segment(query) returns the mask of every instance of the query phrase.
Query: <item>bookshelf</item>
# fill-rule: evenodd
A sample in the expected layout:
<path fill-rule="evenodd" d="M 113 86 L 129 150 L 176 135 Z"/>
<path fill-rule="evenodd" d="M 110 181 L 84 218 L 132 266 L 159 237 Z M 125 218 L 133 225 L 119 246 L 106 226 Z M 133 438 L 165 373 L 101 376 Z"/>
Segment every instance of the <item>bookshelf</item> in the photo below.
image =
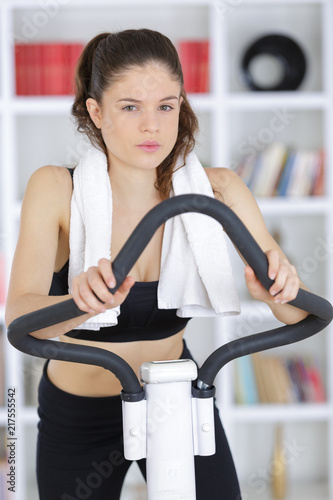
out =
<path fill-rule="evenodd" d="M 302 147 L 324 148 L 326 153 L 326 188 L 324 196 L 287 199 L 274 197 L 257 200 L 270 229 L 282 235 L 282 247 L 291 254 L 308 278 L 304 281 L 313 291 L 324 295 L 332 301 L 333 289 L 328 277 L 333 275 L 331 248 L 333 240 L 333 148 L 331 139 L 333 130 L 333 77 L 331 68 L 333 7 L 330 0 L 252 0 L 233 2 L 218 0 L 163 0 L 157 4 L 154 0 L 56 0 L 50 3 L 37 0 L 2 0 L 0 7 L 0 103 L 0 250 L 6 258 L 6 283 L 16 242 L 21 198 L 28 178 L 35 169 L 46 163 L 66 163 L 80 155 L 80 143 L 73 132 L 69 115 L 72 98 L 67 96 L 15 97 L 14 88 L 15 77 L 13 43 L 23 41 L 47 42 L 56 40 L 83 43 L 100 31 L 144 26 L 162 31 L 176 42 L 181 39 L 210 39 L 210 93 L 189 95 L 191 102 L 200 119 L 201 131 L 198 140 L 198 153 L 206 165 L 234 167 L 243 157 L 239 147 L 251 135 L 265 137 L 259 132 L 268 127 L 274 112 L 295 116 L 276 139 Z M 333 374 L 332 370 L 333 346 L 330 329 L 298 347 L 303 352 L 313 349 L 319 354 L 327 392 L 327 402 L 322 404 L 264 405 L 248 406 L 235 404 L 233 366 L 226 366 L 217 381 L 217 394 L 222 416 L 246 498 L 255 498 L 259 493 L 248 478 L 270 460 L 275 423 L 282 422 L 288 439 L 303 443 L 308 449 L 290 468 L 288 500 L 306 499 L 328 500 L 333 493 Z M 238 69 L 239 56 L 251 40 L 265 31 L 274 32 L 280 29 L 292 33 L 301 41 L 311 64 L 311 71 L 298 92 L 251 93 L 242 84 Z M 17 462 L 20 472 L 14 500 L 32 500 L 37 498 L 32 452 L 37 415 L 33 396 L 42 365 L 22 355 L 5 343 L 5 365 L 6 387 L 17 387 L 20 441 L 17 451 Z M 207 348 L 207 340 L 202 341 L 203 333 L 213 334 L 212 343 L 216 347 L 233 337 L 239 318 L 225 318 L 209 322 L 191 322 L 185 335 L 195 357 Z M 231 251 L 235 274 L 243 305 L 242 319 L 255 331 L 259 329 L 252 317 L 253 310 L 243 286 L 243 271 L 238 257 Z M 7 410 L 0 406 L 0 428 L 6 428 Z M 275 323 L 266 312 L 259 322 L 259 327 Z M 324 255 L 324 246 L 316 253 L 320 241 L 327 245 L 326 257 L 319 261 L 316 255 Z M 258 498 L 270 498 L 268 482 Z M 0 327 L 4 322 L 4 310 L 0 304 Z M 254 445 L 258 450 L 256 461 L 252 463 Z M 26 389 L 23 380 L 28 374 L 29 383 Z M 255 446 L 262 440 L 266 446 Z"/>

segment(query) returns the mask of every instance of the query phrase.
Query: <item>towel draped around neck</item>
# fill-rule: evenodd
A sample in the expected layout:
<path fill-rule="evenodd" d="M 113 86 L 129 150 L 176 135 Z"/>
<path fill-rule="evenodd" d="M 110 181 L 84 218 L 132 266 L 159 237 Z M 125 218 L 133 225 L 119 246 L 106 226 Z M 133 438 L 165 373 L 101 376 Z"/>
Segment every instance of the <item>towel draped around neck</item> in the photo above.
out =
<path fill-rule="evenodd" d="M 240 307 L 229 258 L 226 237 L 220 224 L 209 216 L 196 213 L 185 213 L 167 220 L 165 224 L 162 248 L 160 277 L 157 292 L 159 309 L 177 309 L 177 315 L 181 317 L 200 317 L 233 314 L 239 314 Z M 75 168 L 74 175 L 74 187 L 71 204 L 70 233 L 69 286 L 70 292 L 73 278 L 90 267 L 96 266 L 100 258 L 111 259 L 112 215 L 112 191 L 109 177 L 106 157 L 103 152 L 91 146 Z M 191 152 L 187 157 L 185 166 L 179 168 L 183 163 L 182 159 L 178 159 L 172 178 L 172 189 L 171 196 L 190 193 L 214 196 L 208 177 L 195 154 Z M 121 305 L 91 318 L 77 328 L 95 330 L 117 324 L 117 318 L 121 311 Z"/>

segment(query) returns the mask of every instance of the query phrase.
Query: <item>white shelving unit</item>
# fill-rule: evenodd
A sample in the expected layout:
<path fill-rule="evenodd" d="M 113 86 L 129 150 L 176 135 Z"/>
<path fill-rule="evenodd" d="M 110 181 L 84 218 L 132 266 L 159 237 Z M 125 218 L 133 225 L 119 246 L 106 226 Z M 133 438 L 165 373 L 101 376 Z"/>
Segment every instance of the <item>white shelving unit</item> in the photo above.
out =
<path fill-rule="evenodd" d="M 69 114 L 72 98 L 62 97 L 15 97 L 13 47 L 14 41 L 69 40 L 87 41 L 100 31 L 144 26 L 162 31 L 176 42 L 182 38 L 209 38 L 211 50 L 211 92 L 189 96 L 203 127 L 199 137 L 198 152 L 206 164 L 218 167 L 232 166 L 242 157 L 238 147 L 251 134 L 258 134 L 268 123 L 275 110 L 295 115 L 279 138 L 286 142 L 292 141 L 300 147 L 324 147 L 326 154 L 326 191 L 324 197 L 304 199 L 263 199 L 258 201 L 269 227 L 283 232 L 282 245 L 301 267 L 313 253 L 318 237 L 333 249 L 333 109 L 332 38 L 333 8 L 331 0 L 242 0 L 235 2 L 224 0 L 165 0 L 158 3 L 154 0 L 56 0 L 51 4 L 37 0 L 2 0 L 0 7 L 0 145 L 0 249 L 6 256 L 7 281 L 16 242 L 21 198 L 28 178 L 35 169 L 44 164 L 70 162 L 80 155 L 80 143 L 72 130 Z M 331 328 L 297 349 L 318 349 L 325 376 L 328 399 L 326 404 L 308 405 L 240 407 L 234 403 L 232 366 L 227 366 L 218 377 L 217 394 L 222 416 L 244 491 L 244 500 L 270 498 L 269 481 L 260 484 L 258 471 L 268 465 L 273 444 L 272 431 L 276 422 L 283 422 L 288 443 L 295 441 L 307 449 L 290 467 L 288 500 L 308 499 L 327 500 L 333 497 L 333 345 Z M 241 83 L 238 72 L 240 54 L 255 36 L 282 30 L 293 35 L 302 43 L 308 58 L 309 72 L 300 90 L 296 92 L 250 93 Z M 16 387 L 19 419 L 17 457 L 17 491 L 10 498 L 17 500 L 31 500 L 37 498 L 29 436 L 33 435 L 37 420 L 36 407 L 26 403 L 24 378 L 34 381 L 40 372 L 41 363 L 34 361 L 27 367 L 27 359 L 6 343 L 6 387 Z M 329 278 L 333 273 L 332 255 L 328 251 L 328 256 L 312 270 L 306 283 L 313 291 L 333 300 L 333 287 Z M 238 319 L 219 319 L 214 322 L 214 342 L 216 347 L 234 337 Z M 239 284 L 241 298 L 246 300 L 239 257 L 233 256 L 236 278 Z M 7 413 L 5 408 L 0 408 L 0 427 L 7 427 Z M 244 322 L 254 307 L 244 302 Z M 4 310 L 0 306 L 0 323 L 4 323 Z M 271 324 L 271 319 L 266 315 L 263 321 Z"/>

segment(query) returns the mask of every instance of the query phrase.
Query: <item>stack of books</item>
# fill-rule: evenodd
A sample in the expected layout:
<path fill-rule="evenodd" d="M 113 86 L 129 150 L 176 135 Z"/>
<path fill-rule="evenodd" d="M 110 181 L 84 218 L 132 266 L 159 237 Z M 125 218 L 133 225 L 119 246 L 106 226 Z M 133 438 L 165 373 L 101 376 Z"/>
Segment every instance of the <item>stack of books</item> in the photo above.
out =
<path fill-rule="evenodd" d="M 289 150 L 284 144 L 276 142 L 272 144 L 263 151 L 256 155 L 254 154 L 244 158 L 237 168 L 236 171 L 244 181 L 255 196 L 261 197 L 282 196 L 298 197 L 311 196 L 322 196 L 324 193 L 324 152 L 321 150 Z"/>
<path fill-rule="evenodd" d="M 209 40 L 193 41 L 183 40 L 179 42 L 178 49 L 179 56 L 182 67 L 184 79 L 184 88 L 187 93 L 204 93 L 209 92 Z"/>
<path fill-rule="evenodd" d="M 252 354 L 235 360 L 235 396 L 237 404 L 244 404 L 251 405 L 260 403 L 265 404 L 317 403 L 322 403 L 326 401 L 325 389 L 320 371 L 316 362 L 310 357 L 293 356 L 284 358 L 279 356 L 264 355 L 260 353 Z"/>
<path fill-rule="evenodd" d="M 74 76 L 75 66 L 84 46 L 80 43 L 67 44 L 63 43 L 44 43 L 42 44 L 15 44 L 15 51 L 16 89 L 16 95 L 23 95 L 27 96 L 34 95 L 70 95 L 74 93 Z"/>

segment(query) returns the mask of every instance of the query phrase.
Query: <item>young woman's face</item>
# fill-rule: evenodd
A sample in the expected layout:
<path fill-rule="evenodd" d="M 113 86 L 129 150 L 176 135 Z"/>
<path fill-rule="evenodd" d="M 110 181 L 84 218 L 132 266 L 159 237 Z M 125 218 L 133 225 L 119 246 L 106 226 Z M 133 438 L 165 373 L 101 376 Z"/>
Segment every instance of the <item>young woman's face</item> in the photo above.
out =
<path fill-rule="evenodd" d="M 139 67 L 128 70 L 122 78 L 107 91 L 103 95 L 102 105 L 100 106 L 92 99 L 87 99 L 87 108 L 96 126 L 101 129 L 108 153 L 110 167 L 117 166 L 145 169 L 154 169 L 166 158 L 173 148 L 177 139 L 179 115 L 181 100 L 180 93 L 181 89 L 179 83 L 172 79 L 168 71 L 159 65 L 151 64 L 144 67 Z"/>

